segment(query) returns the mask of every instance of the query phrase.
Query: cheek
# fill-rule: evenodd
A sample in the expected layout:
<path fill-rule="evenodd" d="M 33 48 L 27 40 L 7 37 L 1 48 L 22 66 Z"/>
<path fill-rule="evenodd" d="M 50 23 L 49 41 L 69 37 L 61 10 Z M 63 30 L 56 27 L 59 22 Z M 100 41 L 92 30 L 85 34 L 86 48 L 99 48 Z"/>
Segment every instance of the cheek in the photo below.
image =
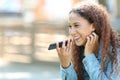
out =
<path fill-rule="evenodd" d="M 87 37 L 89 35 L 93 32 L 92 31 L 88 29 L 85 29 L 83 33 L 83 35 Z"/>
<path fill-rule="evenodd" d="M 81 31 L 80 35 L 81 33 L 81 44 L 84 45 L 85 45 L 87 40 L 87 36 L 90 35 L 91 32 L 87 31 Z"/>
<path fill-rule="evenodd" d="M 79 33 L 80 33 L 82 38 L 86 38 L 90 33 L 89 32 L 84 30 L 85 31 L 79 31 Z"/>
<path fill-rule="evenodd" d="M 81 37 L 82 39 L 83 44 L 86 42 L 87 38 L 87 34 L 86 33 L 82 33 Z"/>

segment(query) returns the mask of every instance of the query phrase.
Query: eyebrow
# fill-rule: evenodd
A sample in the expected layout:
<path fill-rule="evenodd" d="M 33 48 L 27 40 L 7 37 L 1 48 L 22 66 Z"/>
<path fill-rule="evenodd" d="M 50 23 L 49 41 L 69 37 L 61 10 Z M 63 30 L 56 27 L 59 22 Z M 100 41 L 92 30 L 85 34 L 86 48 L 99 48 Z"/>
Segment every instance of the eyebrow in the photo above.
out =
<path fill-rule="evenodd" d="M 72 24 L 75 24 L 73 25 L 80 24 L 80 22 L 76 22 Z"/>
<path fill-rule="evenodd" d="M 74 22 L 73 25 L 81 24 L 80 23 L 80 22 Z M 70 25 L 70 23 L 67 24 Z"/>

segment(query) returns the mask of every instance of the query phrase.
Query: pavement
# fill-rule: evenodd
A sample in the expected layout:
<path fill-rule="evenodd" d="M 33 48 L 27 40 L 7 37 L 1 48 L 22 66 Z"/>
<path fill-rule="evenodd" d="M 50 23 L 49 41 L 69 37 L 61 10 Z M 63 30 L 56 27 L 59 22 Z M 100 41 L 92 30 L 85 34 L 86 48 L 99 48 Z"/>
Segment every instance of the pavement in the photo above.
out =
<path fill-rule="evenodd" d="M 34 63 L 30 64 L 16 63 L 10 63 L 9 65 L 0 67 L 0 80 L 61 80 L 59 70 L 59 65 L 58 63 L 46 62 L 39 62 L 41 61 Z"/>

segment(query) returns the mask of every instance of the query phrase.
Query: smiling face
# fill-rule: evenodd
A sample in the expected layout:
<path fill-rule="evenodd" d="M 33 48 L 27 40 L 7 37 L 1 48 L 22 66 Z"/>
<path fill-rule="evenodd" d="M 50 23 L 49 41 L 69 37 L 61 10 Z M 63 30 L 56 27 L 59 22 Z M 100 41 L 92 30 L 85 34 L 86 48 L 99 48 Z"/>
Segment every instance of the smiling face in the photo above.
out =
<path fill-rule="evenodd" d="M 86 43 L 87 39 L 86 39 L 88 35 L 89 35 L 95 30 L 91 23 L 88 22 L 88 20 L 80 16 L 79 14 L 75 13 L 71 12 L 73 13 L 70 13 L 69 18 L 69 24 L 70 24 L 69 28 L 69 32 L 71 36 L 72 36 L 74 41 L 77 46 L 84 46 Z"/>

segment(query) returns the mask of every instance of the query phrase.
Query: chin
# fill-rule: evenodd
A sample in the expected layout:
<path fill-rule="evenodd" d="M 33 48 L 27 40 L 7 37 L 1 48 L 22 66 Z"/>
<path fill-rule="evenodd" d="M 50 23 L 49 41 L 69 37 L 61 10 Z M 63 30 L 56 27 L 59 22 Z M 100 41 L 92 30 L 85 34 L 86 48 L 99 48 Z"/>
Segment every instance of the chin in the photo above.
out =
<path fill-rule="evenodd" d="M 85 44 L 85 42 L 75 42 L 75 45 L 78 46 L 84 46 Z"/>
<path fill-rule="evenodd" d="M 84 44 L 80 43 L 75 42 L 75 45 L 78 46 L 84 46 L 82 45 Z"/>

